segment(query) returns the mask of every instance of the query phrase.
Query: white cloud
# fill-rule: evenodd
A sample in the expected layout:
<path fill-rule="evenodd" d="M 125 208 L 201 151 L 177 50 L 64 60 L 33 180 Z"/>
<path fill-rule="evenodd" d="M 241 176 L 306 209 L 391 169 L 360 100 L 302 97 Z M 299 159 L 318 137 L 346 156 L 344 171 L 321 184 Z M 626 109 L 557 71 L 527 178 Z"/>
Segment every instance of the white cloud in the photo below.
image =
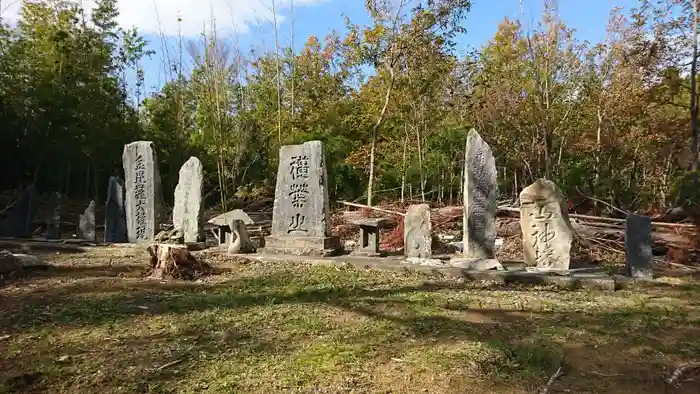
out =
<path fill-rule="evenodd" d="M 272 0 L 118 0 L 120 14 L 118 21 L 122 27 L 129 27 L 136 26 L 142 34 L 163 34 L 171 36 L 177 36 L 179 32 L 184 36 L 192 37 L 200 34 L 205 27 L 209 29 L 214 19 L 218 31 L 228 32 L 235 31 L 242 33 L 246 33 L 251 25 L 271 23 L 272 19 Z M 2 18 L 11 21 L 17 20 L 21 6 L 22 0 L 6 0 L 1 2 L 2 6 Z M 291 0 L 276 0 L 278 24 L 284 20 L 284 14 L 288 13 Z M 327 0 L 294 0 L 294 7 L 306 6 L 320 3 Z M 77 0 L 87 10 L 91 9 L 94 4 L 94 0 Z"/>

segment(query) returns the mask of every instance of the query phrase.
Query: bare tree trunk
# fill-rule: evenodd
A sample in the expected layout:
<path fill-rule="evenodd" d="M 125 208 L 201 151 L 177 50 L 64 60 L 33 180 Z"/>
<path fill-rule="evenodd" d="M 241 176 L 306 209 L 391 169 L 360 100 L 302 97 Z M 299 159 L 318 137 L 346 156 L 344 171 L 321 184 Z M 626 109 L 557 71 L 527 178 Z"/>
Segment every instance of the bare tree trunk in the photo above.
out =
<path fill-rule="evenodd" d="M 376 146 L 378 130 L 384 119 L 391 97 L 395 80 L 395 75 L 392 63 L 388 68 L 390 75 L 389 85 L 387 89 L 383 107 L 372 130 L 371 141 L 370 166 L 368 190 L 367 194 L 368 196 L 367 205 L 372 207 L 372 196 L 375 168 Z"/>
<path fill-rule="evenodd" d="M 282 143 L 281 142 L 281 138 L 282 122 L 281 118 L 282 114 L 281 89 L 281 72 L 279 52 L 278 39 L 278 34 L 276 12 L 276 5 L 275 0 L 272 0 L 272 7 L 273 19 L 274 31 L 275 53 L 276 58 L 277 80 L 277 95 L 278 117 L 278 142 Z"/>
<path fill-rule="evenodd" d="M 424 188 L 425 184 L 424 178 L 423 163 L 422 140 L 420 131 L 420 127 L 415 127 L 415 131 L 418 151 L 420 184 L 421 201 L 425 203 L 425 192 Z"/>
<path fill-rule="evenodd" d="M 294 120 L 295 106 L 295 59 L 294 36 L 294 1 L 290 0 L 290 35 L 291 59 L 290 71 L 291 75 L 291 97 L 290 114 Z M 292 133 L 293 131 L 294 124 L 292 121 Z"/>
<path fill-rule="evenodd" d="M 408 125 L 404 124 L 405 131 L 405 135 L 403 147 L 402 164 L 401 188 L 401 193 L 400 202 L 403 203 L 405 195 L 406 177 L 407 165 L 406 161 L 407 157 L 408 135 L 407 126 Z"/>
<path fill-rule="evenodd" d="M 690 103 L 691 129 L 692 137 L 691 148 L 692 156 L 691 167 L 694 190 L 696 190 L 698 186 L 698 132 L 697 127 L 698 115 L 697 92 L 697 84 L 696 80 L 697 70 L 698 44 L 698 32 L 697 28 L 698 20 L 698 0 L 693 0 L 693 50 L 691 68 L 691 73 L 690 77 L 691 81 L 691 94 Z"/>

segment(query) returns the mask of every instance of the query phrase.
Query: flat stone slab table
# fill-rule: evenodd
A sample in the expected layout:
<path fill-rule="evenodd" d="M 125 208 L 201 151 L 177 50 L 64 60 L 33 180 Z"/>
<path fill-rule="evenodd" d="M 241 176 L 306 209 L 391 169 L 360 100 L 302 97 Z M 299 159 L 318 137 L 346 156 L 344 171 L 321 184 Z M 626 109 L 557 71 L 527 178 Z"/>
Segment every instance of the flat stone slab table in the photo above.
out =
<path fill-rule="evenodd" d="M 378 257 L 386 255 L 387 254 L 380 251 L 379 238 L 379 227 L 388 219 L 384 218 L 355 218 L 347 220 L 349 223 L 360 226 L 360 243 L 361 241 L 360 249 L 354 251 L 349 254 L 355 256 Z"/>

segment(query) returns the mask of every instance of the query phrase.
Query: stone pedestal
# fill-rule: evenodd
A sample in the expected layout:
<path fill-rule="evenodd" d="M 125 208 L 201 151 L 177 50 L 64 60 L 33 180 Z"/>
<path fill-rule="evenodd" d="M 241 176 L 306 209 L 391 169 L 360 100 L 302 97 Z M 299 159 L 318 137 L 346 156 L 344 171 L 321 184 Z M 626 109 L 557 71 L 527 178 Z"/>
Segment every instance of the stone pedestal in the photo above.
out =
<path fill-rule="evenodd" d="M 365 218 L 361 219 L 350 220 L 349 222 L 360 227 L 360 248 L 350 253 L 351 255 L 358 256 L 375 257 L 379 257 L 383 255 L 380 249 L 379 229 L 381 225 L 386 219 L 382 218 Z"/>
<path fill-rule="evenodd" d="M 265 247 L 263 251 L 269 253 L 284 253 L 300 255 L 330 255 L 340 250 L 340 243 L 338 238 L 331 235 L 327 183 L 327 178 L 323 145 L 322 141 L 311 141 L 300 145 L 287 145 L 280 148 L 271 235 L 265 238 Z"/>

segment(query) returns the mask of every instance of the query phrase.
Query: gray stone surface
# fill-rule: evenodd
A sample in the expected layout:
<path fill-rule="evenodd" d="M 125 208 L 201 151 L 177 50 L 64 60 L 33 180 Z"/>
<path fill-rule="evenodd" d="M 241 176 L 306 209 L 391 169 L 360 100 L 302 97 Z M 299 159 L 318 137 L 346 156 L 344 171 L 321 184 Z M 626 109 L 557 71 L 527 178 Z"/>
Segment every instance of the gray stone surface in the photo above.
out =
<path fill-rule="evenodd" d="M 85 211 L 79 217 L 78 234 L 78 238 L 93 242 L 96 240 L 96 235 L 95 231 L 96 227 L 95 212 L 95 201 L 91 201 Z"/>
<path fill-rule="evenodd" d="M 626 262 L 627 274 L 634 278 L 649 280 L 653 279 L 652 270 L 652 263 L 653 259 L 652 248 L 652 221 L 650 217 L 632 214 L 628 214 L 626 220 L 625 242 L 626 250 Z"/>
<path fill-rule="evenodd" d="M 174 192 L 173 226 L 182 230 L 185 243 L 196 243 L 201 237 L 202 224 L 201 220 L 202 210 L 202 194 L 203 168 L 200 160 L 195 157 L 190 157 L 187 162 L 183 165 L 179 171 L 179 180 Z"/>
<path fill-rule="evenodd" d="M 478 260 L 494 258 L 494 254 L 496 234 L 496 216 L 498 191 L 497 180 L 497 171 L 493 154 L 489 146 L 473 128 L 467 135 L 465 161 L 463 201 L 464 205 L 463 228 L 463 240 L 464 248 L 461 260 L 473 259 Z"/>
<path fill-rule="evenodd" d="M 10 237 L 23 238 L 31 238 L 33 231 L 33 227 L 32 220 L 34 216 L 36 193 L 34 185 L 32 184 L 25 190 L 13 207 L 4 225 L 3 233 Z"/>
<path fill-rule="evenodd" d="M 521 191 L 520 196 L 520 224 L 523 236 L 524 259 L 527 265 L 536 266 L 540 271 L 553 270 L 559 270 L 568 271 L 570 267 L 570 253 L 574 232 L 569 219 L 566 201 L 560 189 L 551 181 L 544 179 L 540 179 Z"/>
<path fill-rule="evenodd" d="M 380 248 L 380 234 L 379 230 L 381 225 L 387 219 L 383 218 L 362 218 L 358 219 L 352 219 L 348 221 L 351 223 L 360 226 L 360 244 L 359 248 L 351 253 L 353 255 L 373 257 L 378 257 L 382 255 Z"/>
<path fill-rule="evenodd" d="M 151 141 L 137 141 L 126 145 L 122 156 L 125 176 L 125 184 L 126 190 L 125 207 L 128 241 L 134 243 L 151 242 L 159 230 L 160 208 L 161 198 L 159 170 L 154 145 Z"/>
<path fill-rule="evenodd" d="M 250 240 L 244 221 L 237 218 L 231 218 L 229 226 L 232 236 L 227 251 L 230 254 L 245 253 L 251 253 L 255 251 L 255 249 Z"/>
<path fill-rule="evenodd" d="M 432 236 L 431 225 L 430 208 L 428 204 L 421 204 L 417 205 L 410 205 L 404 218 L 404 254 L 409 262 L 417 262 L 417 259 L 430 259 L 432 256 Z"/>
<path fill-rule="evenodd" d="M 50 196 L 49 202 L 48 215 L 46 223 L 46 228 L 45 237 L 48 239 L 58 239 L 60 236 L 60 211 L 61 197 L 60 193 L 52 192 Z"/>
<path fill-rule="evenodd" d="M 105 205 L 105 228 L 104 243 L 123 243 L 128 242 L 126 228 L 126 221 L 124 203 L 124 196 L 125 194 L 123 181 L 116 177 L 110 177 L 109 180 Z"/>
<path fill-rule="evenodd" d="M 331 254 L 339 249 L 339 238 L 331 236 L 326 166 L 322 141 L 310 141 L 299 145 L 287 145 L 280 148 L 271 234 L 265 241 L 267 252 L 325 254 Z"/>

